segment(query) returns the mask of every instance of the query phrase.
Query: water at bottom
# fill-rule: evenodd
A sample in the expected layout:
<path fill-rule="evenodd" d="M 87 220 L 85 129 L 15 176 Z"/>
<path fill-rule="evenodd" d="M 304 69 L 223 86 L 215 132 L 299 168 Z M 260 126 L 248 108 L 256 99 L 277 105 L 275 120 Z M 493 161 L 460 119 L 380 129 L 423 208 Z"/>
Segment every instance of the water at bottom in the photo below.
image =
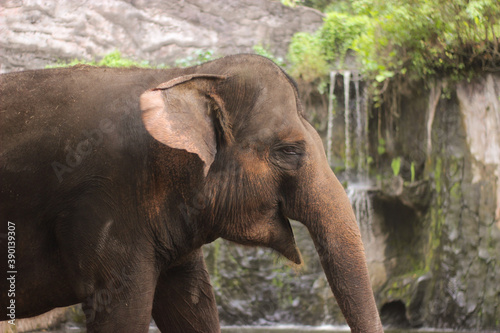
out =
<path fill-rule="evenodd" d="M 350 332 L 350 329 L 346 326 L 328 326 L 313 327 L 309 326 L 279 326 L 267 327 L 245 326 L 231 326 L 221 328 L 222 333 L 299 333 L 343 333 Z M 482 331 L 479 331 L 447 330 L 423 328 L 424 329 L 388 329 L 384 329 L 385 333 L 450 333 L 454 332 L 467 333 L 478 333 Z M 482 332 L 487 333 L 487 330 Z"/>
<path fill-rule="evenodd" d="M 316 327 L 308 326 L 284 325 L 278 326 L 226 326 L 221 328 L 221 333 L 347 333 L 351 330 L 346 326 L 332 326 L 328 325 Z M 466 333 L 500 333 L 500 331 L 474 331 L 454 330 L 432 329 L 427 328 L 419 329 L 389 329 L 385 328 L 385 333 L 451 333 L 455 332 Z M 87 331 L 83 328 L 75 325 L 69 325 L 67 324 L 60 328 L 53 330 L 43 330 L 44 333 L 84 333 Z M 161 333 L 155 325 L 151 325 L 148 333 Z M 42 332 L 40 331 L 32 331 L 35 332 Z"/>

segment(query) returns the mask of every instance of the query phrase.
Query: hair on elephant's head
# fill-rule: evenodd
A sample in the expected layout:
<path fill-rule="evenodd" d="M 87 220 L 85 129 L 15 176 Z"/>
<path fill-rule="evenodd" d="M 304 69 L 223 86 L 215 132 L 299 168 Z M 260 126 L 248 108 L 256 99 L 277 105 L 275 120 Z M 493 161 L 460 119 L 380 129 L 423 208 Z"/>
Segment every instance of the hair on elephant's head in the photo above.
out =
<path fill-rule="evenodd" d="M 193 68 L 192 73 L 172 79 L 141 95 L 141 106 L 145 127 L 155 139 L 172 148 L 182 149 L 199 156 L 204 164 L 204 183 L 200 190 L 205 201 L 203 211 L 195 218 L 209 235 L 207 239 L 221 237 L 241 244 L 266 246 L 276 250 L 295 263 L 301 263 L 301 256 L 296 246 L 288 218 L 300 221 L 308 228 L 315 245 L 332 290 L 351 328 L 356 332 L 382 331 L 369 279 L 359 230 L 347 196 L 328 164 L 320 137 L 304 117 L 295 82 L 282 69 L 266 58 L 253 55 L 239 55 L 227 57 Z"/>

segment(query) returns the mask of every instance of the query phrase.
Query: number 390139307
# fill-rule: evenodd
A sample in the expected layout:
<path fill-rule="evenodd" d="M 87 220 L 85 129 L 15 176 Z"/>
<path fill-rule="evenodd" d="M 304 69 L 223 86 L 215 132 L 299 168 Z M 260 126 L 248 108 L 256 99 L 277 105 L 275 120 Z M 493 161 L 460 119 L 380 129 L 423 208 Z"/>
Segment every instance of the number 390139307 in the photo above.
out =
<path fill-rule="evenodd" d="M 9 270 L 14 270 L 15 268 L 15 263 L 16 241 L 15 243 L 16 237 L 16 232 L 15 223 L 9 221 L 8 223 L 7 244 L 8 251 L 7 256 L 8 261 L 7 262 Z"/>

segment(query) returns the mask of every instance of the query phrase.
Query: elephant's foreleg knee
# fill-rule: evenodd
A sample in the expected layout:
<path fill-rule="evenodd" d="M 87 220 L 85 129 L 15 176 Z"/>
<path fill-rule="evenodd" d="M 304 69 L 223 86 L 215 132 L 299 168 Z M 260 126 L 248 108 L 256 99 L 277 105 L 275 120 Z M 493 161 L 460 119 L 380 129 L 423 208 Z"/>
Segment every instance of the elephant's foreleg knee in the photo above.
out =
<path fill-rule="evenodd" d="M 202 253 L 201 248 L 192 255 L 180 265 L 161 273 L 156 289 L 153 307 L 153 317 L 159 329 L 163 332 L 220 332 L 220 328 L 217 309 L 214 295 Z"/>

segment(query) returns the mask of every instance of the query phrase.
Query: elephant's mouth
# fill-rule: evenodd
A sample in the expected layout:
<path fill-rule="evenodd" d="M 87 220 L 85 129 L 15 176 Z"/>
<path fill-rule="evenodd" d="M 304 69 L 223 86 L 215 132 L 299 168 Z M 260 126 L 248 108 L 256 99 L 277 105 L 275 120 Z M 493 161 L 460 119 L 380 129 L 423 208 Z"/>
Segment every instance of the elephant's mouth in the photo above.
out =
<path fill-rule="evenodd" d="M 279 213 L 278 221 L 279 225 L 277 234 L 273 243 L 269 246 L 274 249 L 291 261 L 298 265 L 302 264 L 302 259 L 300 251 L 297 246 L 295 240 L 292 228 L 289 219 L 284 215 L 280 208 Z"/>
<path fill-rule="evenodd" d="M 220 237 L 243 245 L 254 246 L 264 246 L 275 250 L 289 260 L 298 265 L 302 263 L 301 254 L 296 244 L 292 228 L 289 220 L 278 206 L 275 210 L 270 211 L 270 213 L 258 216 L 257 218 L 251 219 L 246 223 L 242 225 L 247 227 L 242 228 L 243 232 L 238 232 L 238 229 L 228 229 L 232 232 L 220 232 Z"/>

